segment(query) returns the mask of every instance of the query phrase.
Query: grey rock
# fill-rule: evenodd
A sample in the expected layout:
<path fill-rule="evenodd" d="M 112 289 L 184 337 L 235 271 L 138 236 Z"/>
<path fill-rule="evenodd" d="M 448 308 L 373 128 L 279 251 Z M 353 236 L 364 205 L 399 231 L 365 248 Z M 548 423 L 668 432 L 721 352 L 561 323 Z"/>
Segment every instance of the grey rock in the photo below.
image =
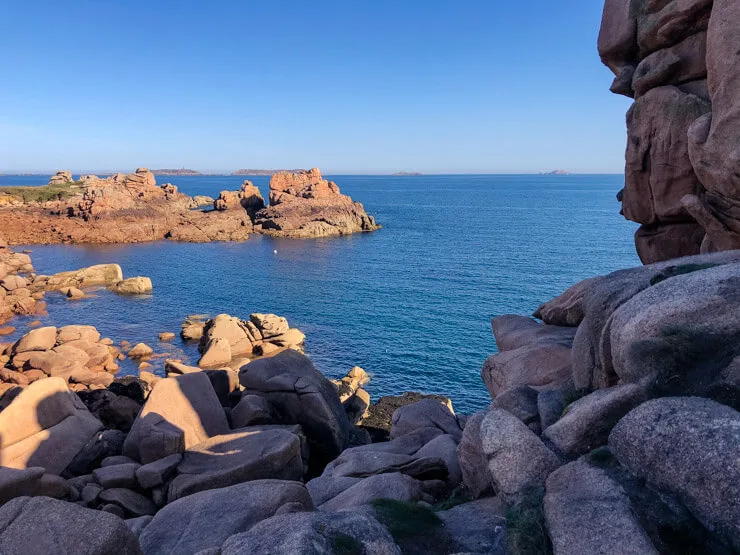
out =
<path fill-rule="evenodd" d="M 263 397 L 259 395 L 243 395 L 238 404 L 230 411 L 230 419 L 232 428 L 241 428 L 254 425 L 270 424 L 275 422 L 275 414 L 269 402 Z"/>
<path fill-rule="evenodd" d="M 575 333 L 575 328 L 567 326 L 559 326 L 543 324 L 531 318 L 519 315 L 510 314 L 496 317 L 491 320 L 492 328 L 499 352 L 503 352 L 536 345 L 560 345 L 571 348 Z"/>
<path fill-rule="evenodd" d="M 197 493 L 169 504 L 159 511 L 142 532 L 139 538 L 143 551 L 148 555 L 193 554 L 205 549 L 218 548 L 230 537 L 246 531 L 259 522 L 274 515 L 284 504 L 299 503 L 307 510 L 314 508 L 304 485 L 298 482 L 271 480 L 259 480 L 228 487 Z M 203 522 L 205 526 L 191 526 L 192 522 Z"/>
<path fill-rule="evenodd" d="M 622 417 L 638 405 L 647 400 L 647 395 L 643 387 L 633 384 L 625 384 L 595 391 L 569 405 L 564 416 L 544 431 L 543 437 L 551 442 L 562 455 L 574 458 L 587 453 L 596 448 L 606 444 L 611 430 Z"/>
<path fill-rule="evenodd" d="M 93 476 L 98 483 L 104 488 L 137 488 L 139 485 L 136 476 L 136 472 L 140 466 L 138 463 L 129 463 L 102 467 L 93 471 Z"/>
<path fill-rule="evenodd" d="M 452 489 L 462 482 L 462 475 L 459 463 L 457 457 L 457 449 L 458 443 L 453 435 L 447 434 L 442 434 L 433 439 L 418 451 L 415 455 L 419 460 L 432 459 L 443 460 L 447 471 L 447 481 Z"/>
<path fill-rule="evenodd" d="M 554 389 L 539 392 L 537 400 L 538 411 L 541 425 L 544 430 L 560 419 L 566 406 L 566 401 L 563 391 Z"/>
<path fill-rule="evenodd" d="M 275 553 L 326 554 L 337 552 L 337 544 L 344 546 L 346 551 L 374 555 L 400 555 L 400 550 L 387 530 L 377 520 L 366 514 L 356 514 L 349 512 L 304 512 L 272 517 L 259 523 L 247 532 L 233 536 L 224 543 L 221 549 L 221 555 L 240 555 L 246 553 L 254 555 L 271 555 Z"/>
<path fill-rule="evenodd" d="M 149 499 L 141 494 L 126 488 L 110 488 L 102 491 L 98 497 L 101 502 L 117 505 L 125 510 L 126 514 L 135 517 L 147 515 L 154 515 L 156 512 L 156 505 Z"/>
<path fill-rule="evenodd" d="M 136 471 L 136 478 L 139 484 L 143 488 L 148 489 L 165 484 L 176 472 L 177 467 L 182 460 L 182 454 L 174 454 L 167 457 L 139 467 Z"/>
<path fill-rule="evenodd" d="M 591 466 L 582 459 L 568 464 L 553 472 L 547 480 L 546 493 L 543 506 L 548 530 L 552 539 L 555 555 L 590 555 L 596 553 L 607 555 L 645 555 L 658 553 L 635 517 L 630 501 L 624 490 L 602 470 Z"/>
<path fill-rule="evenodd" d="M 433 399 L 423 399 L 418 402 L 401 407 L 394 412 L 392 417 L 391 438 L 394 439 L 422 428 L 436 428 L 446 434 L 451 434 L 458 442 L 462 436 L 462 431 L 454 414 L 445 404 Z"/>
<path fill-rule="evenodd" d="M 542 304 L 535 312 L 533 316 L 540 319 L 546 324 L 558 326 L 578 326 L 584 318 L 583 305 L 583 299 L 586 292 L 591 285 L 600 278 L 597 277 L 584 280 L 570 287 L 563 293 L 554 299 Z"/>
<path fill-rule="evenodd" d="M 678 398 L 665 398 L 648 401 L 627 414 L 614 428 L 609 438 L 609 446 L 621 464 L 650 483 L 675 493 L 708 530 L 722 537 L 736 549 L 740 548 L 740 481 L 740 412 L 707 399 L 691 397 Z"/>
<path fill-rule="evenodd" d="M 500 409 L 491 409 L 482 421 L 480 432 L 482 448 L 488 462 L 488 468 L 496 493 L 513 498 L 530 488 L 543 485 L 548 475 L 560 465 L 560 461 L 525 424 L 509 413 Z"/>
<path fill-rule="evenodd" d="M 538 395 L 538 391 L 526 385 L 520 385 L 505 389 L 499 392 L 494 399 L 492 405 L 493 407 L 505 410 L 518 418 L 527 425 L 539 424 Z"/>
<path fill-rule="evenodd" d="M 323 511 L 340 511 L 367 504 L 376 499 L 393 499 L 401 501 L 416 501 L 423 498 L 424 492 L 421 482 L 401 473 L 388 473 L 371 476 L 361 480 L 331 499 L 323 503 L 319 508 Z"/>
<path fill-rule="evenodd" d="M 46 496 L 60 499 L 69 496 L 72 487 L 67 480 L 53 474 L 46 473 L 44 468 L 38 467 L 23 469 L 15 469 L 0 466 L 0 506 L 13 498 L 24 496 Z"/>
<path fill-rule="evenodd" d="M 78 476 L 88 474 L 101 465 L 103 460 L 116 455 L 120 455 L 126 435 L 121 430 L 103 430 L 96 433 L 75 456 L 63 472 L 62 474 L 66 476 Z"/>
<path fill-rule="evenodd" d="M 143 516 L 132 518 L 127 519 L 124 521 L 134 535 L 138 537 L 146 526 L 150 523 L 154 516 L 148 515 Z"/>
<path fill-rule="evenodd" d="M 338 495 L 352 486 L 362 481 L 362 478 L 344 476 L 322 475 L 307 482 L 306 486 L 315 506 L 318 506 Z"/>
<path fill-rule="evenodd" d="M 102 512 L 84 508 L 75 504 L 44 497 L 18 497 L 0 507 L 0 553 L 7 555 L 49 554 L 64 555 L 142 555 L 137 539 L 120 518 Z"/>
<path fill-rule="evenodd" d="M 448 510 L 436 512 L 437 516 L 442 520 L 445 529 L 459 550 L 463 552 L 497 555 L 507 555 L 506 538 L 506 530 L 505 507 L 500 498 L 490 497 L 459 505 Z"/>
<path fill-rule="evenodd" d="M 488 468 L 487 457 L 483 451 L 480 432 L 482 422 L 486 415 L 486 411 L 479 411 L 469 418 L 463 431 L 463 436 L 458 446 L 457 454 L 463 482 L 473 498 L 477 498 L 493 489 L 493 485 Z"/>
<path fill-rule="evenodd" d="M 128 457 L 121 455 L 112 455 L 104 458 L 100 463 L 99 467 L 113 466 L 127 464 L 136 464 L 139 466 L 136 461 Z"/>

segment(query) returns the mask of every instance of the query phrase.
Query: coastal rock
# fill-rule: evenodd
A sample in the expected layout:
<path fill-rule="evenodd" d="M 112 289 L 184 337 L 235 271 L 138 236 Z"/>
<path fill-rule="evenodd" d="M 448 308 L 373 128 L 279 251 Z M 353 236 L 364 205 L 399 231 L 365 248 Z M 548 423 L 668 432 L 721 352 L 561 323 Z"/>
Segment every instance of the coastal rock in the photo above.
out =
<path fill-rule="evenodd" d="M 73 287 L 80 288 L 100 285 L 105 286 L 110 286 L 124 280 L 121 267 L 117 264 L 100 264 L 73 271 L 57 273 L 48 279 L 46 287 L 49 289 L 60 289 L 66 287 Z"/>
<path fill-rule="evenodd" d="M 481 425 L 486 415 L 486 411 L 479 411 L 469 418 L 463 431 L 463 435 L 457 449 L 457 454 L 462 480 L 474 500 L 493 490 L 493 484 L 487 466 L 487 457 L 483 450 L 481 436 Z"/>
<path fill-rule="evenodd" d="M 418 402 L 401 407 L 393 413 L 391 432 L 391 438 L 394 439 L 423 428 L 430 428 L 437 429 L 442 433 L 451 434 L 459 442 L 462 436 L 462 431 L 455 416 L 447 406 L 433 399 L 423 399 Z"/>
<path fill-rule="evenodd" d="M 676 493 L 694 515 L 712 532 L 722 537 L 736 550 L 740 548 L 740 506 L 735 501 L 740 498 L 740 467 L 738 460 L 740 449 L 740 413 L 710 400 L 692 397 L 676 397 L 651 400 L 641 405 L 625 416 L 612 431 L 609 438 L 609 447 L 623 466 L 655 486 Z"/>
<path fill-rule="evenodd" d="M 439 395 L 431 395 L 414 392 L 406 392 L 401 395 L 395 396 L 384 396 L 379 399 L 369 407 L 358 423 L 359 426 L 368 431 L 374 442 L 385 441 L 389 440 L 392 423 L 393 414 L 401 407 L 412 404 L 424 399 L 432 399 L 445 404 L 452 412 L 452 404 L 449 398 Z"/>
<path fill-rule="evenodd" d="M 544 502 L 544 512 L 555 555 L 589 555 L 595 553 L 627 555 L 645 555 L 658 553 L 638 521 L 626 492 L 603 471 L 580 460 L 561 467 L 548 477 Z"/>
<path fill-rule="evenodd" d="M 70 392 L 65 381 L 60 378 L 49 378 L 36 381 L 23 390 L 0 414 L 0 457 L 4 466 L 15 468 L 42 467 L 51 473 L 58 474 L 62 472 L 78 453 L 102 426 L 99 420 L 92 416 L 76 395 Z"/>
<path fill-rule="evenodd" d="M 366 505 L 377 499 L 391 499 L 399 501 L 417 501 L 425 497 L 422 482 L 402 473 L 384 473 L 375 475 L 359 480 L 322 504 L 319 509 L 323 511 L 342 511 L 352 508 Z"/>
<path fill-rule="evenodd" d="M 151 516 L 156 513 L 156 507 L 154 503 L 144 495 L 130 489 L 119 487 L 114 488 L 105 489 L 99 494 L 98 498 L 100 502 L 116 505 L 124 510 L 124 514 L 130 517 Z"/>
<path fill-rule="evenodd" d="M 16 469 L 3 466 L 0 470 L 0 506 L 14 498 L 26 496 L 43 496 L 62 499 L 70 495 L 70 487 L 66 480 L 53 474 L 46 473 L 44 468 L 34 467 L 23 469 Z"/>
<path fill-rule="evenodd" d="M 270 555 L 274 553 L 336 553 L 338 544 L 353 552 L 369 555 L 400 555 L 401 551 L 396 545 L 388 531 L 374 518 L 366 514 L 357 514 L 346 512 L 300 512 L 274 516 L 257 524 L 247 532 L 232 536 L 221 546 L 220 555 L 237 555 L 248 553 L 255 555 Z"/>
<path fill-rule="evenodd" d="M 153 289 L 151 279 L 147 277 L 133 277 L 118 282 L 110 287 L 110 290 L 121 295 L 138 295 L 151 293 Z"/>
<path fill-rule="evenodd" d="M 319 170 L 315 168 L 309 171 L 289 172 L 280 172 L 273 175 L 270 182 L 270 201 L 268 207 L 258 211 L 255 216 L 255 228 L 266 234 L 283 237 L 318 237 L 339 235 L 379 229 L 372 216 L 368 216 L 360 203 L 354 202 L 347 196 L 341 195 L 336 184 L 323 179 Z"/>
<path fill-rule="evenodd" d="M 142 551 L 136 537 L 120 518 L 103 512 L 84 508 L 72 503 L 57 500 L 46 497 L 18 497 L 0 507 L 0 552 L 9 555 L 26 555 L 30 553 L 45 553 L 63 555 L 75 555 L 80 553 L 81 545 L 84 545 L 84 552 L 97 555 L 141 555 Z"/>
<path fill-rule="evenodd" d="M 259 395 L 243 395 L 235 407 L 229 413 L 232 428 L 241 428 L 249 426 L 274 423 L 277 417 L 270 403 L 263 397 Z"/>
<path fill-rule="evenodd" d="M 153 349 L 144 343 L 138 343 L 126 354 L 131 358 L 142 358 L 147 357 L 153 354 Z"/>
<path fill-rule="evenodd" d="M 149 555 L 169 555 L 173 553 L 196 553 L 208 549 L 218 549 L 231 536 L 247 531 L 259 522 L 272 516 L 286 505 L 297 506 L 304 510 L 313 510 L 313 505 L 304 484 L 297 482 L 274 480 L 258 480 L 223 488 L 197 493 L 169 504 L 159 511 L 142 532 L 139 538 L 143 552 Z M 207 523 L 207 526 L 191 526 L 193 522 Z"/>
<path fill-rule="evenodd" d="M 570 287 L 563 293 L 554 299 L 542 304 L 535 312 L 533 316 L 542 320 L 544 324 L 559 326 L 578 326 L 584 318 L 583 307 L 583 299 L 588 289 L 598 278 L 591 278 L 582 281 Z"/>
<path fill-rule="evenodd" d="M 462 504 L 436 513 L 442 522 L 446 531 L 461 552 L 497 555 L 507 555 L 505 507 L 499 498 L 493 497 Z"/>
<path fill-rule="evenodd" d="M 55 346 L 57 339 L 57 327 L 43 327 L 32 330 L 19 339 L 13 347 L 13 351 L 15 354 L 33 351 L 46 351 L 51 349 Z"/>
<path fill-rule="evenodd" d="M 255 360 L 242 367 L 239 372 L 239 379 L 247 394 L 252 393 L 264 396 L 280 416 L 280 421 L 284 424 L 300 424 L 311 446 L 312 462 L 327 462 L 337 456 L 349 445 L 350 425 L 346 415 L 332 384 L 316 369 L 308 358 L 294 350 L 286 350 L 272 357 Z"/>
<path fill-rule="evenodd" d="M 66 170 L 60 170 L 55 173 L 49 180 L 49 185 L 62 185 L 72 183 L 74 182 L 71 172 Z"/>
<path fill-rule="evenodd" d="M 207 376 L 202 373 L 194 373 L 181 376 L 160 380 L 152 391 L 137 418 L 124 444 L 123 453 L 128 456 L 145 464 L 176 453 L 180 453 L 212 437 L 222 434 L 228 433 L 229 429 L 225 414 Z"/>
<path fill-rule="evenodd" d="M 178 454 L 174 454 L 145 465 L 139 466 L 136 470 L 136 478 L 139 484 L 142 488 L 149 489 L 165 484 L 176 472 L 178 466 L 182 460 L 182 455 Z"/>

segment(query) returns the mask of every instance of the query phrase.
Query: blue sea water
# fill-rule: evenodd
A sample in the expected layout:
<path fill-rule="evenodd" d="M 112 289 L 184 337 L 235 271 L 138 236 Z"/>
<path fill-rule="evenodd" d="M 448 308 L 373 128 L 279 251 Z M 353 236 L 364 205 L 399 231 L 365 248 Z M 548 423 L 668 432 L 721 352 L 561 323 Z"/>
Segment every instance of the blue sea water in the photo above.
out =
<path fill-rule="evenodd" d="M 251 312 L 272 312 L 283 316 L 307 334 L 306 351 L 320 370 L 330 377 L 340 377 L 357 364 L 373 375 L 369 390 L 373 397 L 411 390 L 450 395 L 458 412 L 469 412 L 485 406 L 490 400 L 479 374 L 484 359 L 496 350 L 489 318 L 506 313 L 528 314 L 578 280 L 639 264 L 632 241 L 635 225 L 619 217 L 615 194 L 623 185 L 623 175 L 534 176 L 530 175 L 457 175 L 405 177 L 343 175 L 330 177 L 383 225 L 382 231 L 341 238 L 309 240 L 280 240 L 257 236 L 244 243 L 182 244 L 168 242 L 134 245 L 96 246 L 30 246 L 37 273 L 49 274 L 99 263 L 119 262 L 126 276 L 150 276 L 154 285 L 154 295 L 138 298 L 119 297 L 101 289 L 96 297 L 70 303 L 57 294 L 47 294 L 50 314 L 40 320 L 49 326 L 88 322 L 116 341 L 147 342 L 159 353 L 197 361 L 197 351 L 193 345 L 158 343 L 159 331 L 177 331 L 187 315 L 227 313 L 247 318 Z M 237 189 L 244 178 L 226 176 L 158 177 L 159 184 L 170 181 L 186 193 L 216 196 L 221 189 Z M 0 176 L 0 184 L 44 184 L 48 178 Z M 250 178 L 267 197 L 269 177 Z M 27 331 L 24 319 L 17 319 L 17 334 Z M 123 372 L 135 372 L 129 361 L 122 366 Z"/>

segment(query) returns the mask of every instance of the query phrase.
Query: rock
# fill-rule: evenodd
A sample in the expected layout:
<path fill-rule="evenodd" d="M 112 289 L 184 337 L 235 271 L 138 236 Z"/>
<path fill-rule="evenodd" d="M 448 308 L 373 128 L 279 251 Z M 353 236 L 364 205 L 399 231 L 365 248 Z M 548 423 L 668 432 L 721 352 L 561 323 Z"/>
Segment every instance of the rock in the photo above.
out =
<path fill-rule="evenodd" d="M 540 391 L 537 398 L 537 404 L 540 421 L 542 429 L 546 429 L 560 419 L 563 414 L 566 407 L 566 401 L 564 393 L 558 390 Z"/>
<path fill-rule="evenodd" d="M 186 341 L 198 341 L 202 338 L 205 325 L 205 322 L 197 322 L 186 320 L 181 326 L 181 338 Z"/>
<path fill-rule="evenodd" d="M 207 348 L 198 362 L 198 365 L 202 368 L 210 368 L 223 366 L 229 364 L 231 361 L 233 356 L 231 351 L 228 339 L 219 337 L 209 341 Z"/>
<path fill-rule="evenodd" d="M 107 503 L 100 506 L 100 510 L 107 513 L 114 515 L 120 519 L 124 519 L 126 516 L 125 510 L 119 505 L 111 503 Z"/>
<path fill-rule="evenodd" d="M 421 482 L 401 473 L 385 473 L 368 477 L 359 481 L 324 503 L 319 508 L 323 511 L 341 511 L 368 504 L 372 501 L 378 499 L 394 499 L 400 501 L 416 501 L 422 498 L 424 494 Z"/>
<path fill-rule="evenodd" d="M 122 280 L 110 286 L 110 290 L 120 295 L 138 295 L 151 293 L 153 289 L 151 279 L 147 277 L 133 277 Z"/>
<path fill-rule="evenodd" d="M 357 424 L 362 418 L 366 416 L 371 403 L 369 393 L 363 389 L 357 389 L 353 395 L 343 402 L 343 406 L 351 424 Z"/>
<path fill-rule="evenodd" d="M 487 358 L 481 370 L 481 376 L 492 398 L 505 389 L 521 385 L 527 385 L 536 389 L 553 388 L 559 388 L 570 379 L 572 374 L 571 349 L 561 345 L 533 345 L 492 355 Z"/>
<path fill-rule="evenodd" d="M 122 487 L 115 487 L 117 488 L 105 489 L 98 495 L 101 502 L 114 504 L 124 509 L 126 513 L 134 517 L 149 515 L 153 515 L 157 512 L 154 504 L 151 500 L 139 493 Z"/>
<path fill-rule="evenodd" d="M 474 500 L 494 489 L 488 469 L 488 464 L 486 455 L 483 451 L 480 433 L 482 422 L 486 415 L 486 411 L 479 411 L 469 418 L 464 428 L 462 438 L 457 449 L 457 456 L 463 482 Z"/>
<path fill-rule="evenodd" d="M 99 496 L 103 489 L 102 487 L 97 484 L 91 483 L 84 486 L 81 491 L 81 500 L 88 506 L 97 506 L 99 503 Z"/>
<path fill-rule="evenodd" d="M 243 395 L 238 404 L 230 411 L 231 428 L 242 428 L 248 426 L 264 424 L 271 424 L 276 420 L 276 416 L 270 404 L 264 397 L 257 395 Z"/>
<path fill-rule="evenodd" d="M 538 392 L 529 386 L 521 385 L 500 391 L 493 401 L 492 405 L 493 407 L 505 410 L 518 418 L 537 433 L 539 433 L 540 427 L 538 405 Z"/>
<path fill-rule="evenodd" d="M 428 427 L 438 429 L 445 433 L 453 435 L 458 442 L 462 436 L 462 431 L 454 414 L 444 404 L 432 399 L 424 399 L 415 403 L 401 407 L 394 412 L 392 420 L 391 437 L 394 439 L 419 429 Z"/>
<path fill-rule="evenodd" d="M 96 414 L 106 427 L 118 429 L 126 432 L 130 431 L 141 408 L 141 405 L 132 399 L 122 395 L 115 397 L 112 401 L 99 409 Z"/>
<path fill-rule="evenodd" d="M 398 396 L 386 396 L 382 397 L 368 408 L 367 412 L 361 419 L 358 424 L 369 432 L 374 442 L 385 441 L 389 441 L 393 415 L 398 408 L 415 403 L 423 399 L 434 399 L 446 405 L 452 412 L 452 405 L 449 398 L 439 395 L 430 395 L 414 392 L 406 392 Z"/>
<path fill-rule="evenodd" d="M 60 289 L 64 287 L 74 287 L 79 288 L 99 285 L 106 286 L 110 286 L 123 280 L 121 267 L 117 264 L 100 264 L 74 271 L 58 273 L 50 277 L 47 283 L 47 288 L 52 289 Z"/>
<path fill-rule="evenodd" d="M 510 351 L 525 347 L 559 345 L 566 347 L 571 347 L 576 331 L 571 327 L 547 325 L 543 325 L 528 317 L 517 315 L 504 315 L 496 317 L 491 320 L 492 329 L 494 334 L 499 352 Z"/>
<path fill-rule="evenodd" d="M 142 466 L 132 459 L 128 457 L 121 455 L 112 455 L 104 458 L 100 463 L 100 467 L 119 466 L 117 465 L 135 464 L 138 468 L 138 466 Z"/>
<path fill-rule="evenodd" d="M 139 486 L 136 476 L 137 471 L 141 465 L 137 463 L 130 463 L 126 464 L 120 464 L 108 466 L 104 466 L 93 471 L 93 477 L 104 489 L 115 488 L 125 488 L 134 489 Z"/>
<path fill-rule="evenodd" d="M 171 341 L 175 339 L 175 334 L 171 332 L 161 332 L 163 333 L 159 333 L 158 338 L 160 341 L 165 342 Z"/>
<path fill-rule="evenodd" d="M 674 492 L 709 531 L 722 537 L 736 550 L 740 548 L 740 506 L 735 501 L 740 498 L 740 467 L 737 462 L 740 451 L 740 413 L 710 400 L 692 397 L 655 399 L 641 405 L 626 415 L 613 429 L 609 438 L 609 447 L 622 465 L 654 486 Z"/>
<path fill-rule="evenodd" d="M 46 351 L 52 349 L 56 343 L 56 339 L 57 327 L 40 327 L 29 332 L 20 338 L 13 347 L 13 351 L 15 354 L 33 351 Z"/>
<path fill-rule="evenodd" d="M 543 485 L 548 475 L 560 465 L 559 460 L 524 423 L 504 410 L 491 409 L 481 423 L 480 433 L 482 449 L 488 461 L 488 468 L 494 488 L 501 495 L 512 498 L 522 493 L 529 488 Z"/>
<path fill-rule="evenodd" d="M 82 340 L 94 343 L 98 342 L 100 339 L 100 334 L 95 327 L 91 326 L 75 325 L 70 325 L 58 328 L 56 341 L 57 345 L 62 345 L 72 341 Z"/>
<path fill-rule="evenodd" d="M 681 42 L 671 47 L 659 50 L 643 59 L 637 67 L 634 73 L 632 84 L 636 96 L 642 95 L 654 88 L 665 85 L 676 85 L 707 77 L 706 56 L 707 32 L 701 32 L 690 36 Z"/>
<path fill-rule="evenodd" d="M 533 316 L 540 319 L 546 324 L 558 326 L 578 326 L 584 318 L 583 307 L 583 299 L 585 294 L 588 289 L 598 278 L 591 278 L 582 281 L 570 287 L 563 293 L 554 299 L 543 304 L 536 310 Z"/>
<path fill-rule="evenodd" d="M 61 499 L 70 495 L 70 487 L 66 480 L 58 476 L 46 473 L 43 467 L 34 467 L 23 469 L 8 468 L 3 466 L 0 470 L 0 506 L 14 498 L 25 496 L 43 496 Z"/>
<path fill-rule="evenodd" d="M 10 275 L 0 280 L 0 287 L 4 288 L 6 291 L 11 292 L 27 287 L 27 282 L 22 276 L 16 275 Z"/>
<path fill-rule="evenodd" d="M 229 427 L 223 410 L 207 376 L 201 373 L 193 373 L 185 375 L 161 380 L 151 393 L 135 422 L 124 444 L 124 454 L 145 464 L 172 454 L 181 452 L 217 435 L 228 433 Z"/>
<path fill-rule="evenodd" d="M 121 519 L 106 513 L 84 508 L 74 504 L 45 497 L 18 497 L 0 507 L 0 552 L 9 555 L 26 555 L 30 553 L 46 553 L 58 555 L 68 555 L 79 554 L 83 544 L 85 553 L 99 555 L 141 555 L 141 550 L 136 537 L 129 530 Z"/>
<path fill-rule="evenodd" d="M 457 451 L 458 441 L 453 435 L 447 434 L 442 434 L 431 440 L 414 455 L 421 460 L 428 459 L 438 459 L 443 461 L 447 469 L 448 475 L 446 480 L 451 490 L 458 486 L 462 481 L 461 469 L 457 457 Z"/>
<path fill-rule="evenodd" d="M 99 467 L 104 459 L 119 455 L 122 451 L 125 434 L 118 430 L 104 430 L 96 433 L 74 457 L 62 473 L 66 476 L 79 476 L 91 474 L 93 470 Z"/>
<path fill-rule="evenodd" d="M 92 416 L 77 397 L 69 391 L 65 381 L 59 378 L 50 378 L 36 381 L 19 394 L 7 408 L 0 413 L 0 458 L 4 466 L 21 469 L 36 466 L 44 467 L 50 473 L 59 474 L 102 426 L 99 420 Z"/>
<path fill-rule="evenodd" d="M 182 455 L 178 454 L 174 454 L 139 467 L 136 471 L 136 479 L 141 487 L 147 489 L 163 485 L 175 474 L 178 466 L 182 460 Z"/>
<path fill-rule="evenodd" d="M 230 358 L 223 364 L 230 362 L 231 358 L 241 355 L 251 355 L 253 348 L 253 344 L 251 335 L 245 322 L 235 317 L 230 316 L 226 314 L 221 314 L 207 321 L 203 331 L 203 337 L 201 338 L 200 349 L 204 354 L 204 359 L 213 346 L 218 340 L 225 345 L 219 350 L 229 354 Z"/>
<path fill-rule="evenodd" d="M 126 354 L 131 358 L 141 358 L 150 356 L 154 353 L 153 349 L 144 343 L 138 343 Z"/>
<path fill-rule="evenodd" d="M 150 523 L 153 518 L 151 515 L 146 515 L 139 517 L 126 519 L 125 522 L 133 534 L 138 537 L 146 526 Z"/>
<path fill-rule="evenodd" d="M 587 453 L 598 447 L 606 444 L 611 430 L 624 415 L 647 399 L 646 391 L 640 386 L 633 384 L 624 384 L 605 389 L 598 390 L 576 401 L 567 407 L 567 413 L 544 431 L 543 437 L 552 443 L 563 456 L 574 458 Z"/>
<path fill-rule="evenodd" d="M 499 498 L 492 497 L 458 505 L 448 510 L 438 511 L 437 515 L 441 520 L 446 531 L 461 552 L 478 553 L 483 553 L 495 555 L 507 555 L 505 507 Z"/>
<path fill-rule="evenodd" d="M 269 338 L 269 341 L 279 347 L 288 348 L 293 347 L 297 347 L 303 344 L 305 340 L 305 335 L 299 330 L 295 328 L 291 328 L 283 334 Z"/>
<path fill-rule="evenodd" d="M 282 335 L 288 332 L 290 328 L 286 319 L 273 314 L 263 314 L 255 313 L 250 315 L 250 320 L 259 330 L 263 339 L 267 339 Z"/>
<path fill-rule="evenodd" d="M 568 464 L 553 472 L 547 480 L 544 510 L 548 530 L 552 539 L 555 554 L 589 555 L 594 553 L 634 555 L 653 554 L 658 553 L 635 516 L 628 497 L 623 489 L 608 477 L 604 471 L 579 460 Z"/>
<path fill-rule="evenodd" d="M 249 531 L 235 535 L 225 541 L 220 551 L 221 555 L 237 555 L 247 553 L 254 555 L 270 555 L 274 553 L 338 553 L 338 544 L 348 552 L 372 555 L 400 555 L 401 551 L 396 545 L 388 531 L 374 518 L 365 514 L 356 514 L 345 512 L 301 512 L 274 516 L 255 525 Z"/>
<path fill-rule="evenodd" d="M 169 502 L 200 491 L 229 486 L 243 482 L 270 478 L 301 481 L 305 471 L 303 457 L 302 439 L 297 429 L 290 427 L 268 426 L 239 429 L 229 434 L 214 437 L 185 451 L 182 462 L 177 466 L 177 475 L 169 484 L 167 495 Z"/>
<path fill-rule="evenodd" d="M 322 464 L 334 458 L 349 445 L 350 424 L 332 384 L 318 372 L 308 358 L 294 350 L 286 350 L 272 357 L 255 360 L 242 367 L 239 372 L 240 383 L 244 386 L 247 394 L 254 393 L 264 396 L 280 416 L 280 421 L 285 424 L 298 424 L 302 427 L 311 448 L 312 463 Z"/>
<path fill-rule="evenodd" d="M 167 505 L 157 513 L 152 521 L 142 532 L 139 538 L 142 549 L 147 555 L 169 555 L 175 553 L 196 553 L 202 550 L 218 548 L 231 536 L 246 531 L 259 522 L 272 516 L 284 505 L 297 503 L 306 510 L 311 510 L 313 505 L 304 485 L 298 482 L 271 480 L 259 480 L 228 487 L 197 493 Z M 190 522 L 207 522 L 209 526 L 191 526 Z"/>

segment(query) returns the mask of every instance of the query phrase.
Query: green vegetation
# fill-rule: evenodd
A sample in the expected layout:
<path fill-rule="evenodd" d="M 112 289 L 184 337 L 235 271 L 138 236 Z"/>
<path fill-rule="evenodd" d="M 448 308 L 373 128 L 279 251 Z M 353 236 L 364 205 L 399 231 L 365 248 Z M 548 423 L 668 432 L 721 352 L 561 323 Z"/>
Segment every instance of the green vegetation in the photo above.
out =
<path fill-rule="evenodd" d="M 472 501 L 471 497 L 467 489 L 464 485 L 460 485 L 452 491 L 452 493 L 445 499 L 433 505 L 432 510 L 435 511 L 443 511 L 448 510 L 456 506 Z"/>
<path fill-rule="evenodd" d="M 601 468 L 608 468 L 614 466 L 617 462 L 613 454 L 607 446 L 602 446 L 591 451 L 587 456 L 588 462 L 594 466 Z"/>
<path fill-rule="evenodd" d="M 669 266 L 651 278 L 650 283 L 651 286 L 655 285 L 669 278 L 711 268 L 717 266 L 717 264 L 711 263 L 706 263 L 704 264 L 687 264 L 676 266 Z"/>
<path fill-rule="evenodd" d="M 39 203 L 55 200 L 62 200 L 74 196 L 78 191 L 83 182 L 77 181 L 76 182 L 60 184 L 40 186 L 16 186 L 0 187 L 0 195 L 5 194 L 20 199 L 26 204 Z"/>
<path fill-rule="evenodd" d="M 507 545 L 509 552 L 514 555 L 550 555 L 552 551 L 551 544 L 544 521 L 544 515 L 542 506 L 545 492 L 544 488 L 533 488 L 525 493 L 519 502 L 514 504 L 505 514 L 507 525 Z"/>
<path fill-rule="evenodd" d="M 565 416 L 569 411 L 571 405 L 575 402 L 588 394 L 590 390 L 583 388 L 585 389 L 572 389 L 565 392 L 563 396 L 563 400 L 565 404 L 561 417 Z"/>
<path fill-rule="evenodd" d="M 371 502 L 379 521 L 383 523 L 397 542 L 420 536 L 429 536 L 434 534 L 437 527 L 441 526 L 441 521 L 432 509 L 416 503 L 399 501 L 391 499 L 378 499 Z"/>
<path fill-rule="evenodd" d="M 333 551 L 334 555 L 357 555 L 363 553 L 364 550 L 361 542 L 349 535 L 341 533 L 337 533 L 333 539 Z"/>

